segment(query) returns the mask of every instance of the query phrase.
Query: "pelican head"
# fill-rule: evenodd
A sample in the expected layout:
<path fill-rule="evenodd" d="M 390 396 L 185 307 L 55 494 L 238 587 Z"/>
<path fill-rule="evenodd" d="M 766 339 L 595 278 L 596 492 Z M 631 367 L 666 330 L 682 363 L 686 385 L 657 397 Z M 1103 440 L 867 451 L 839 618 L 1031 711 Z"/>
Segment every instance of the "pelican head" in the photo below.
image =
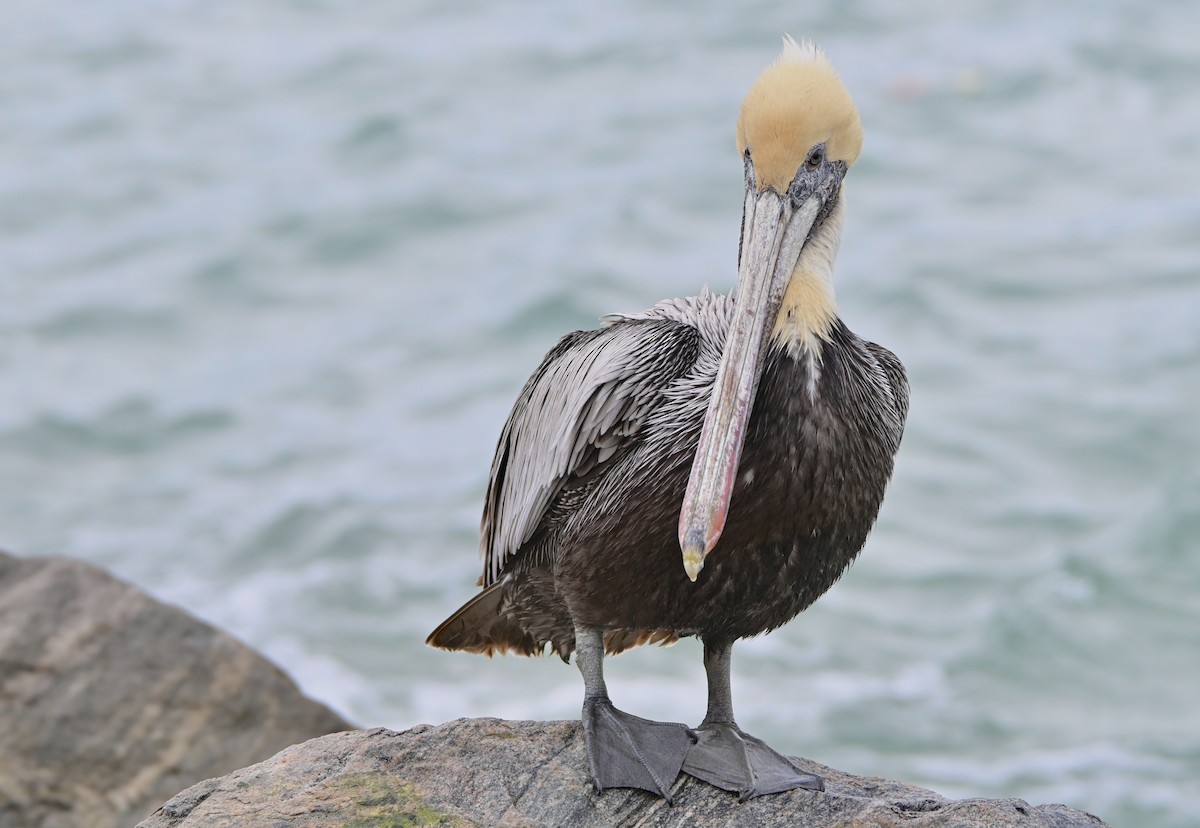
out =
<path fill-rule="evenodd" d="M 725 345 L 680 515 L 679 536 L 686 574 L 695 581 L 724 527 L 759 378 L 771 341 L 795 351 L 818 348 L 836 317 L 832 291 L 832 264 L 841 235 L 841 182 L 861 150 L 862 128 L 854 103 L 826 56 L 815 45 L 785 37 L 782 55 L 757 78 L 743 102 L 737 126 L 737 146 L 745 165 L 746 184 L 736 294 L 736 315 Z"/>

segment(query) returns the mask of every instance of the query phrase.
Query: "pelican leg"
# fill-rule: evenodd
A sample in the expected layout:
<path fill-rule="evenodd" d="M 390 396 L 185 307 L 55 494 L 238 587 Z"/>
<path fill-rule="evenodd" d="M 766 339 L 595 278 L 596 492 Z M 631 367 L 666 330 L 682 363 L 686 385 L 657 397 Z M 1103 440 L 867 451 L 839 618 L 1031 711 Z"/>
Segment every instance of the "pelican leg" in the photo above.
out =
<path fill-rule="evenodd" d="M 585 682 L 585 698 L 581 718 L 587 747 L 591 776 L 598 792 L 608 788 L 637 788 L 659 795 L 671 803 L 670 789 L 677 777 L 692 741 L 691 730 L 682 724 L 656 722 L 640 718 L 616 709 L 609 699 L 602 671 L 604 651 L 603 630 L 576 626 L 576 661 Z"/>
<path fill-rule="evenodd" d="M 822 778 L 804 771 L 760 740 L 742 731 L 734 721 L 730 682 L 731 642 L 704 640 L 704 659 L 709 689 L 708 710 L 703 723 L 693 731 L 698 741 L 689 750 L 683 766 L 685 772 L 722 789 L 738 793 L 740 801 L 744 801 L 756 796 L 801 788 L 820 791 L 825 789 Z"/>

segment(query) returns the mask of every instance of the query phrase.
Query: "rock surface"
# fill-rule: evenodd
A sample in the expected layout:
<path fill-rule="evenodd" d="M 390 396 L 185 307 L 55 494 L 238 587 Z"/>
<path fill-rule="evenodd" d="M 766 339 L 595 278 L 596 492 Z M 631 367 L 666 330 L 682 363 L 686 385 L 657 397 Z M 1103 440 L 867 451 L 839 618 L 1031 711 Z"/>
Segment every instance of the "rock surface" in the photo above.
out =
<path fill-rule="evenodd" d="M 171 799 L 137 828 L 262 828 L 280 826 L 292 828 L 441 825 L 562 826 L 765 826 L 863 828 L 1105 828 L 1105 823 L 1091 815 L 1059 805 L 1032 806 L 1019 799 L 948 800 L 929 790 L 883 779 L 853 776 L 799 759 L 803 767 L 826 776 L 826 792 L 794 791 L 739 803 L 736 797 L 682 774 L 673 788 L 674 806 L 643 792 L 615 789 L 596 795 L 586 776 L 582 734 L 578 722 L 514 722 L 491 719 L 463 720 L 434 727 L 423 725 L 401 733 L 380 729 L 335 734 L 290 747 L 265 762 L 195 785 Z"/>
<path fill-rule="evenodd" d="M 284 673 L 235 639 L 87 564 L 59 559 L 21 559 L 0 552 L 0 826 L 11 828 L 106 828 L 131 825 L 184 786 L 268 757 L 291 743 L 352 727 L 329 709 L 303 696 Z"/>

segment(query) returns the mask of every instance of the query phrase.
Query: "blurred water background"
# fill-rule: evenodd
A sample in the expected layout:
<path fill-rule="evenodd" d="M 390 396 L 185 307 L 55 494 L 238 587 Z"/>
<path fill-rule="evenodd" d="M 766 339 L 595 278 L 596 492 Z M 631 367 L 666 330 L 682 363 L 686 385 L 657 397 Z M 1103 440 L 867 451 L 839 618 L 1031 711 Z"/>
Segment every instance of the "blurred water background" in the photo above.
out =
<path fill-rule="evenodd" d="M 95 562 L 259 647 L 315 696 L 362 724 L 400 728 L 462 716 L 577 717 L 582 683 L 559 660 L 486 659 L 425 649 L 427 631 L 475 590 L 478 515 L 495 438 L 521 383 L 560 333 L 709 284 L 727 290 L 734 276 L 742 169 L 732 144 L 739 98 L 788 32 L 822 42 L 857 99 L 866 129 L 865 153 L 848 178 L 849 219 L 838 267 L 839 305 L 852 328 L 900 353 L 913 381 L 913 405 L 891 492 L 864 555 L 833 592 L 784 630 L 738 646 L 733 673 L 741 723 L 779 748 L 855 772 L 909 779 L 948 794 L 1068 802 L 1124 826 L 1195 826 L 1200 806 L 1200 418 L 1200 3 L 1004 2 L 594 3 L 285 0 L 52 3 L 13 1 L 0 28 L 0 546 L 22 555 L 68 555 Z M 699 721 L 705 686 L 696 642 L 669 649 L 633 652 L 609 663 L 615 701 L 644 716 Z"/>

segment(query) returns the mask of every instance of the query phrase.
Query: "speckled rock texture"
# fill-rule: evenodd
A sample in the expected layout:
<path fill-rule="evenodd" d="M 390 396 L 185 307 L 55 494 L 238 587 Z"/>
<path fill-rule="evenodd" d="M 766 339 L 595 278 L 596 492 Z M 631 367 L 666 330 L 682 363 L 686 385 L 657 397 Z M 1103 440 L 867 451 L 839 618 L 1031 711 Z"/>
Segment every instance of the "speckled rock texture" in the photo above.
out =
<path fill-rule="evenodd" d="M 11 828 L 126 828 L 151 813 L 166 798 L 197 781 L 261 760 L 298 741 L 352 727 L 328 708 L 303 696 L 284 673 L 243 644 L 178 609 L 163 604 L 90 564 L 60 559 L 22 559 L 0 552 L 0 827 Z"/>
<path fill-rule="evenodd" d="M 800 759 L 802 766 L 826 777 L 826 792 L 794 791 L 739 803 L 736 797 L 683 774 L 673 788 L 674 806 L 643 792 L 618 789 L 596 794 L 587 778 L 582 733 L 578 722 L 515 722 L 490 719 L 462 719 L 436 727 L 422 725 L 401 733 L 378 729 L 335 734 L 290 747 L 266 761 L 192 787 L 171 799 L 137 828 L 279 828 L 372 827 L 433 825 L 450 826 L 725 826 L 889 828 L 1106 828 L 1099 818 L 1059 805 L 1032 806 L 1019 799 L 948 800 L 929 790 L 879 778 L 857 777 Z"/>

